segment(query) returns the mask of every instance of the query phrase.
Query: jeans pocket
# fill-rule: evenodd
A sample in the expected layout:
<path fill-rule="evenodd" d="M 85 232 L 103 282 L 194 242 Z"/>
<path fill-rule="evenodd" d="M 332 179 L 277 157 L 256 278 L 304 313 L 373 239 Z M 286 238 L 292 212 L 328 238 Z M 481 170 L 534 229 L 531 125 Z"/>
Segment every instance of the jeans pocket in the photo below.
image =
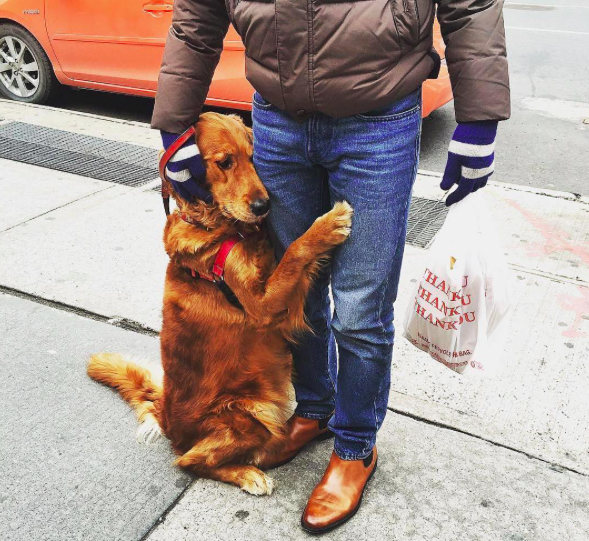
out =
<path fill-rule="evenodd" d="M 262 96 L 259 92 L 255 91 L 252 98 L 252 102 L 253 106 L 258 108 L 259 109 L 266 110 L 270 109 L 274 106 Z"/>
<path fill-rule="evenodd" d="M 391 103 L 383 107 L 362 113 L 354 115 L 357 118 L 370 121 L 390 121 L 403 118 L 409 116 L 417 111 L 421 111 L 421 105 L 422 97 L 421 87 L 406 96 Z"/>

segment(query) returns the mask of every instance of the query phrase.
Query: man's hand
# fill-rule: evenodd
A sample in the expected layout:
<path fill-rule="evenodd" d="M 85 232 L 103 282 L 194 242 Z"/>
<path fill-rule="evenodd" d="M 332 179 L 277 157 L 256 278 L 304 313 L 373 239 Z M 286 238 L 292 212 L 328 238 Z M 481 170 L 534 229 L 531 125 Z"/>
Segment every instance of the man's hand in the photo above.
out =
<path fill-rule="evenodd" d="M 448 160 L 440 187 L 444 190 L 449 190 L 454 184 L 458 184 L 458 188 L 449 195 L 445 204 L 449 206 L 461 200 L 469 194 L 485 186 L 494 169 L 494 156 L 495 140 L 498 122 L 493 120 L 462 123 L 458 124 L 449 147 Z"/>
<path fill-rule="evenodd" d="M 185 200 L 190 201 L 195 197 L 206 201 L 210 196 L 203 186 L 206 178 L 206 169 L 198 148 L 194 140 L 190 139 L 174 154 L 168 163 L 166 169 L 166 174 L 172 184 L 175 191 Z M 166 151 L 180 135 L 161 131 L 163 144 Z"/>

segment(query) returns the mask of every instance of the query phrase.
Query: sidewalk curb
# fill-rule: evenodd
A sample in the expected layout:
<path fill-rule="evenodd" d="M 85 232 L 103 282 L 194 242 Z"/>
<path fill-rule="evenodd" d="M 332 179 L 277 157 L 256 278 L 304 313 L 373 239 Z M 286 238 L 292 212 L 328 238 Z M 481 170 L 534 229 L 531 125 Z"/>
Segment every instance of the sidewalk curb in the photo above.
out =
<path fill-rule="evenodd" d="M 487 185 L 505 190 L 523 192 L 548 197 L 563 199 L 569 201 L 578 202 L 582 204 L 589 205 L 589 196 L 584 196 L 574 193 L 541 188 L 537 188 L 521 185 L 493 180 L 489 180 Z M 418 176 L 440 180 L 443 178 L 443 174 L 434 171 L 418 169 Z"/>
<path fill-rule="evenodd" d="M 0 106 L 3 104 L 8 104 L 43 111 L 48 111 L 60 113 L 62 115 L 80 116 L 100 120 L 139 127 L 147 128 L 151 130 L 150 125 L 147 123 L 105 116 L 94 113 L 90 113 L 79 111 L 65 110 L 55 106 L 16 102 L 8 99 L 0 98 Z"/>
<path fill-rule="evenodd" d="M 12 101 L 0 98 L 0 107 L 5 104 L 11 107 L 21 107 L 24 109 L 30 109 L 42 112 L 58 113 L 61 117 L 69 115 L 74 116 L 79 116 L 95 120 L 141 128 L 152 131 L 151 126 L 147 123 L 115 118 L 93 113 L 65 110 L 53 106 L 22 103 Z M 583 196 L 576 193 L 532 187 L 493 180 L 489 180 L 488 185 L 505 190 L 511 190 L 572 201 L 577 202 L 585 205 L 589 205 L 589 196 Z M 422 169 L 418 169 L 418 175 L 423 178 L 427 178 L 438 181 L 442 179 L 443 174 L 439 172 Z M 11 119 L 0 119 L 0 124 L 5 122 L 15 121 Z M 440 189 L 440 200 L 444 198 Z"/>

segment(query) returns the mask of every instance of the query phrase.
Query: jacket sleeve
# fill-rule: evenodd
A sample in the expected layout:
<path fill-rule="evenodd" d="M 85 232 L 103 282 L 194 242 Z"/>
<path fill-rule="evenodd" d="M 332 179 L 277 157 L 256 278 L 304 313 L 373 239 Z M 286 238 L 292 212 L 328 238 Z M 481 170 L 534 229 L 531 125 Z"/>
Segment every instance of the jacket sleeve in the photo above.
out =
<path fill-rule="evenodd" d="M 504 120 L 510 117 L 510 92 L 503 17 L 503 0 L 435 0 L 438 5 L 437 14 L 443 38 L 446 44 L 446 56 L 455 102 L 455 113 L 457 122 L 467 122 L 481 120 Z"/>
<path fill-rule="evenodd" d="M 197 121 L 204 103 L 223 48 L 223 41 L 229 26 L 229 20 L 224 0 L 175 0 L 172 23 L 167 37 L 162 64 L 159 76 L 155 106 L 151 123 L 152 128 L 158 129 L 174 133 L 181 133 Z"/>

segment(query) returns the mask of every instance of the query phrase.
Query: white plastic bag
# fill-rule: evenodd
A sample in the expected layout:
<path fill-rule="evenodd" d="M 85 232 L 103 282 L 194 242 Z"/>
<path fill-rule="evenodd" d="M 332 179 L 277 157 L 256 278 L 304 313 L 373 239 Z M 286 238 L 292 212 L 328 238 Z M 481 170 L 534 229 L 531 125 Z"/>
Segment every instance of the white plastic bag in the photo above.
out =
<path fill-rule="evenodd" d="M 431 357 L 460 374 L 478 374 L 494 372 L 498 365 L 497 346 L 502 334 L 497 331 L 510 306 L 510 280 L 507 265 L 494 231 L 493 224 L 480 192 L 476 192 L 450 207 L 446 220 L 433 242 L 426 257 L 426 263 L 406 311 L 404 336 L 418 348 L 429 353 Z"/>

